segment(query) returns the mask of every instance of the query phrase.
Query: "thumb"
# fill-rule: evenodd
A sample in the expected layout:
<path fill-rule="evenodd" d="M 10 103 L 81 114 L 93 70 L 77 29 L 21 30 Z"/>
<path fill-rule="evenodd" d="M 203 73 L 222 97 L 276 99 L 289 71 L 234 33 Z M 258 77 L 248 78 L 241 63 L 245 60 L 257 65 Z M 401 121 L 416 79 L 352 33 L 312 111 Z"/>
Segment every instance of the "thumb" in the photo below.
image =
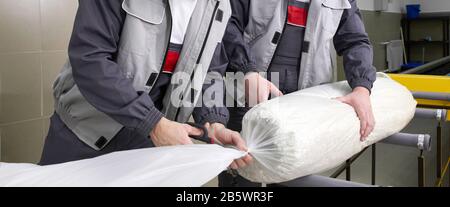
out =
<path fill-rule="evenodd" d="M 283 93 L 279 90 L 277 86 L 276 86 L 272 83 L 271 82 L 270 88 L 270 92 L 273 96 L 277 97 L 279 96 L 283 96 Z"/>
<path fill-rule="evenodd" d="M 217 139 L 217 130 L 209 123 L 205 123 L 204 127 L 205 127 L 208 133 L 208 136 L 213 139 Z"/>
<path fill-rule="evenodd" d="M 343 97 L 338 97 L 334 99 L 338 101 L 339 101 L 343 103 L 349 104 L 347 99 L 344 95 Z"/>

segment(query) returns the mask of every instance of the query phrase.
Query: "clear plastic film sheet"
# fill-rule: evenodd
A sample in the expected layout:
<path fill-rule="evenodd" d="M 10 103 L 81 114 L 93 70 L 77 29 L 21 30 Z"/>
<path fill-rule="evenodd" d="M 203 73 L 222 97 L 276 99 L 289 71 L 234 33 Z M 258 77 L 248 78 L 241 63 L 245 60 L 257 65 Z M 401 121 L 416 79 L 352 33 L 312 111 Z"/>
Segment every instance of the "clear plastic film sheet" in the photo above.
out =
<path fill-rule="evenodd" d="M 196 187 L 201 186 L 211 180 L 228 167 L 234 159 L 240 158 L 247 153 L 231 149 L 221 147 L 217 145 L 185 145 L 187 146 L 163 147 L 117 152 L 91 159 L 83 160 L 61 164 L 46 166 L 40 166 L 29 164 L 14 164 L 0 163 L 0 186 L 4 186 L 61 187 L 69 186 L 72 187 L 137 187 Z"/>

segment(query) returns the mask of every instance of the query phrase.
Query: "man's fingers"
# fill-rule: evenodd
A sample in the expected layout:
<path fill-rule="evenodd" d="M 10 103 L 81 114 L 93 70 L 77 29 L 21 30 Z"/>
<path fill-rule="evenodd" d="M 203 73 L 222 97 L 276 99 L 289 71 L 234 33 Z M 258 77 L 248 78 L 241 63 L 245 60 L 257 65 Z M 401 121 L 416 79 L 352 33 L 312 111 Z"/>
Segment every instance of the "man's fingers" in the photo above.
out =
<path fill-rule="evenodd" d="M 352 93 L 346 96 L 335 98 L 335 100 L 345 103 L 353 107 L 360 121 L 360 129 L 361 141 L 364 141 L 370 134 L 374 128 L 374 119 L 370 104 L 370 94 L 368 90 L 362 87 L 363 90 L 355 88 Z"/>
<path fill-rule="evenodd" d="M 366 124 L 364 120 L 360 119 L 360 135 L 363 136 L 366 126 Z"/>
<path fill-rule="evenodd" d="M 232 169 L 237 170 L 238 168 L 238 167 L 235 161 L 234 160 L 230 166 Z"/>
<path fill-rule="evenodd" d="M 357 114 L 360 121 L 360 133 L 361 139 L 362 141 L 364 137 L 365 139 L 365 133 L 367 126 L 367 119 L 364 113 L 359 111 L 357 111 Z"/>
<path fill-rule="evenodd" d="M 202 130 L 195 127 L 189 126 L 191 125 L 184 124 L 184 126 L 189 136 L 190 135 L 198 136 L 202 135 L 203 131 Z"/>
<path fill-rule="evenodd" d="M 192 140 L 188 137 L 189 138 L 183 139 L 181 144 L 184 145 L 189 145 L 193 144 Z"/>
<path fill-rule="evenodd" d="M 260 80 L 259 79 L 257 88 L 258 88 L 257 94 L 258 98 L 258 104 L 267 101 L 269 98 L 270 90 L 270 86 L 269 84 L 270 82 L 264 80 Z"/>
<path fill-rule="evenodd" d="M 269 98 L 269 97 L 268 93 L 258 93 L 258 98 L 257 103 L 252 106 L 254 106 L 260 103 L 267 101 Z"/>
<path fill-rule="evenodd" d="M 373 129 L 370 123 L 368 123 L 367 126 L 367 128 L 366 128 L 364 137 L 367 138 L 373 130 Z"/>
<path fill-rule="evenodd" d="M 247 166 L 247 164 L 241 159 L 237 159 L 239 160 L 235 160 L 235 161 L 237 164 L 239 168 L 243 168 Z"/>
<path fill-rule="evenodd" d="M 370 130 L 369 134 L 373 132 L 375 128 L 375 126 L 376 124 L 374 119 L 372 119 L 372 121 L 369 126 L 370 126 Z"/>
<path fill-rule="evenodd" d="M 252 159 L 249 155 L 247 158 L 247 156 L 241 159 L 234 160 L 230 166 L 231 168 L 237 170 L 235 169 L 243 168 L 249 165 L 252 160 Z"/>
<path fill-rule="evenodd" d="M 368 122 L 367 125 L 367 127 L 365 133 L 365 137 L 368 137 L 373 131 L 375 126 L 375 122 L 373 118 L 374 117 L 371 117 Z"/>
<path fill-rule="evenodd" d="M 368 124 L 367 120 L 363 120 L 365 121 L 362 121 L 362 125 L 361 136 L 361 141 L 365 141 L 366 137 L 367 139 Z"/>
<path fill-rule="evenodd" d="M 369 136 L 374 129 L 375 123 L 374 116 L 373 118 L 373 113 L 370 111 L 366 113 L 360 112 L 364 115 L 361 116 L 364 117 L 360 121 L 364 123 L 363 129 L 361 133 L 363 141 L 364 140 Z"/>
<path fill-rule="evenodd" d="M 234 145 L 240 150 L 244 151 L 248 151 L 248 149 L 244 141 L 241 137 L 239 133 L 235 132 L 231 132 L 231 140 L 233 144 Z"/>
<path fill-rule="evenodd" d="M 259 98 L 258 95 L 258 80 L 253 77 L 253 73 L 251 76 L 246 77 L 245 82 L 245 94 L 246 100 L 249 105 L 249 106 L 253 106 L 257 104 Z"/>
<path fill-rule="evenodd" d="M 252 160 L 253 162 L 253 158 L 249 155 L 245 156 L 244 158 L 242 158 L 244 162 L 248 165 L 251 164 Z"/>
<path fill-rule="evenodd" d="M 272 82 L 270 85 L 270 93 L 274 96 L 276 97 L 283 96 L 283 93 L 279 90 L 277 86 L 275 86 Z"/>
<path fill-rule="evenodd" d="M 173 139 L 172 142 L 174 142 L 173 145 L 189 145 L 193 144 L 193 143 L 192 139 L 188 136 L 184 135 L 186 136 L 179 137 L 178 139 Z M 177 142 L 179 143 L 176 143 Z"/>
<path fill-rule="evenodd" d="M 376 124 L 375 122 L 375 118 L 372 111 L 370 113 L 370 120 L 371 120 L 369 124 L 371 125 L 369 125 L 371 129 L 371 133 L 373 131 Z"/>

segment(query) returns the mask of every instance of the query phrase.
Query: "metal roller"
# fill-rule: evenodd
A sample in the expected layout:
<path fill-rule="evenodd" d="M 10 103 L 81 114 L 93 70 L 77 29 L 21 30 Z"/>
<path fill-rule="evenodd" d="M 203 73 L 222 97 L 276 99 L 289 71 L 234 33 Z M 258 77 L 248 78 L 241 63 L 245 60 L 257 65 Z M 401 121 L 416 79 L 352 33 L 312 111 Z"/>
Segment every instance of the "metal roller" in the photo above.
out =
<path fill-rule="evenodd" d="M 415 113 L 415 117 L 417 118 L 430 119 L 434 119 L 438 121 L 445 121 L 447 116 L 447 110 L 443 109 L 429 109 L 417 108 Z"/>
<path fill-rule="evenodd" d="M 415 134 L 399 133 L 394 135 L 393 135 L 381 141 L 383 143 L 398 145 L 417 148 L 421 150 L 431 151 L 431 136 L 427 134 Z"/>
<path fill-rule="evenodd" d="M 423 92 L 412 92 L 414 98 L 419 99 L 437 100 L 444 101 L 450 101 L 450 93 L 441 93 Z"/>
<path fill-rule="evenodd" d="M 323 176 L 315 175 L 309 175 L 311 176 L 307 176 L 290 181 L 278 184 L 275 186 L 286 187 L 377 187 L 375 186 L 365 184 L 352 182 L 338 179 L 331 178 Z"/>
<path fill-rule="evenodd" d="M 402 72 L 400 73 L 405 74 L 422 74 L 434 69 L 442 65 L 446 64 L 450 62 L 450 56 L 448 56 L 431 62 L 415 68 Z"/>

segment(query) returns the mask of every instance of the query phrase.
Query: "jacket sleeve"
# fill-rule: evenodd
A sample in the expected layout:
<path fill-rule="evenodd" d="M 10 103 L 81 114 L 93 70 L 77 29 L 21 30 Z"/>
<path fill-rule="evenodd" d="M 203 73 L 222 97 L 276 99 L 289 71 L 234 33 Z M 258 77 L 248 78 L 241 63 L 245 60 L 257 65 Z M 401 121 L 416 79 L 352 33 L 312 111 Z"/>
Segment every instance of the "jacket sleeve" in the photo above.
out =
<path fill-rule="evenodd" d="M 202 106 L 194 108 L 193 117 L 196 122 L 200 124 L 211 123 L 221 123 L 225 125 L 227 124 L 229 117 L 229 112 L 224 103 L 225 101 L 225 89 L 224 78 L 227 68 L 228 64 L 228 60 L 225 49 L 223 43 L 219 43 L 215 51 L 208 73 L 205 83 L 202 90 Z M 220 83 L 214 82 L 216 81 L 220 81 Z"/>
<path fill-rule="evenodd" d="M 85 99 L 98 110 L 106 114 L 124 126 L 143 136 L 148 136 L 151 130 L 162 117 L 162 113 L 155 108 L 153 102 L 148 94 L 135 90 L 131 80 L 125 77 L 119 65 L 115 62 L 121 30 L 126 16 L 125 12 L 121 8 L 122 0 L 95 1 L 89 0 L 79 0 L 79 6 L 74 25 L 73 33 L 69 45 L 69 58 L 72 66 L 74 80 Z"/>
<path fill-rule="evenodd" d="M 356 4 L 356 0 L 349 0 L 351 4 L 351 9 L 345 10 L 338 29 L 334 38 L 334 42 L 338 55 L 343 56 L 345 74 L 350 86 L 354 88 L 361 86 L 366 88 L 370 91 L 376 78 L 376 70 L 373 66 L 373 50 L 368 35 L 365 31 L 364 24 L 362 20 L 361 14 Z"/>
<path fill-rule="evenodd" d="M 229 65 L 230 69 L 236 72 L 241 72 L 248 73 L 246 72 L 256 71 L 256 67 L 255 60 L 251 53 L 249 45 L 245 42 L 244 37 L 244 32 L 249 20 L 249 12 L 250 0 L 231 0 L 232 15 L 230 19 L 223 39 L 223 43 L 227 54 L 229 59 Z"/>

